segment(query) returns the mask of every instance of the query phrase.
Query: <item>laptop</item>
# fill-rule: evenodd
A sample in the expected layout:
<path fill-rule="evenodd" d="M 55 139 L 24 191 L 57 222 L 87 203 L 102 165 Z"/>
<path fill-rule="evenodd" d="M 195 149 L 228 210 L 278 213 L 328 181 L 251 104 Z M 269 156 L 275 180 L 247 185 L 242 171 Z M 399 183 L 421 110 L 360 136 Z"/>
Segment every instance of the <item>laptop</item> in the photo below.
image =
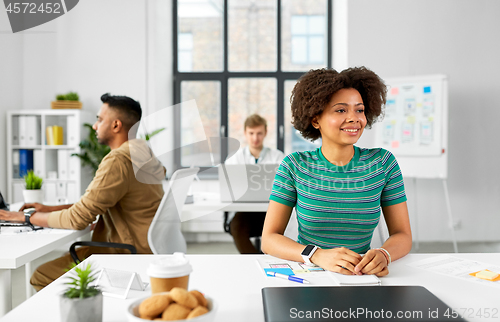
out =
<path fill-rule="evenodd" d="M 232 165 L 227 165 L 221 164 L 218 169 L 221 201 L 235 203 L 268 202 L 271 193 L 274 180 L 279 164 L 254 164 Z"/>
<path fill-rule="evenodd" d="M 416 321 L 420 322 L 429 321 L 466 321 L 456 314 L 443 302 L 425 288 L 421 286 L 333 286 L 329 287 L 282 287 L 262 288 L 265 322 L 318 321 Z"/>
<path fill-rule="evenodd" d="M 9 206 L 5 201 L 0 191 L 0 209 L 3 210 L 9 210 Z"/>

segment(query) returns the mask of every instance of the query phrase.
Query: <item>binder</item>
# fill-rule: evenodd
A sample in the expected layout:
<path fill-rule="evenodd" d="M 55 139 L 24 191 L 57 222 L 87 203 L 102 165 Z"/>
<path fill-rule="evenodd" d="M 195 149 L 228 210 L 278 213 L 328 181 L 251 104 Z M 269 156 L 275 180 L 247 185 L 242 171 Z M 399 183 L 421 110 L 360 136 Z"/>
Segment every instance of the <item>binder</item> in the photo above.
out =
<path fill-rule="evenodd" d="M 54 145 L 54 140 L 52 126 L 48 126 L 46 129 L 46 144 L 49 145 Z"/>
<path fill-rule="evenodd" d="M 56 184 L 56 183 L 51 182 L 49 183 L 44 183 L 45 197 L 46 202 L 49 203 L 54 203 L 57 201 Z"/>
<path fill-rule="evenodd" d="M 75 156 L 71 156 L 71 154 L 79 152 L 76 150 L 70 150 L 72 151 L 68 151 L 69 165 L 69 170 L 68 168 L 69 175 L 69 179 L 72 180 L 78 181 L 78 180 L 80 173 L 80 160 L 79 158 Z"/>
<path fill-rule="evenodd" d="M 79 136 L 79 132 L 80 128 L 77 122 L 77 117 L 72 115 L 71 115 L 67 117 L 66 132 L 66 138 L 67 136 L 66 144 L 70 146 L 78 146 L 79 144 L 78 138 Z"/>
<path fill-rule="evenodd" d="M 19 141 L 19 145 L 21 146 L 25 146 L 27 145 L 26 130 L 26 116 L 19 116 L 18 119 Z"/>
<path fill-rule="evenodd" d="M 64 140 L 63 133 L 63 128 L 60 126 L 52 126 L 52 130 L 53 134 L 54 145 L 63 145 Z"/>
<path fill-rule="evenodd" d="M 78 197 L 76 191 L 76 183 L 72 182 L 68 182 L 66 188 L 66 197 L 68 201 L 69 204 L 74 203 L 78 201 Z"/>
<path fill-rule="evenodd" d="M 56 196 L 58 201 L 62 199 L 64 200 L 67 199 L 66 183 L 64 182 L 58 182 L 56 186 Z"/>
<path fill-rule="evenodd" d="M 21 178 L 20 173 L 20 159 L 19 150 L 13 150 L 12 158 L 13 170 L 13 178 L 16 179 Z"/>
<path fill-rule="evenodd" d="M 59 180 L 67 180 L 68 178 L 68 151 L 64 150 L 58 150 L 57 153 L 58 176 Z"/>
<path fill-rule="evenodd" d="M 20 177 L 24 177 L 27 173 L 29 170 L 33 170 L 33 150 L 20 149 L 19 152 L 19 173 Z"/>
<path fill-rule="evenodd" d="M 34 150 L 33 159 L 33 160 L 34 165 L 33 166 L 34 174 L 42 178 L 45 178 L 44 167 L 45 169 L 44 162 L 43 151 L 41 150 Z"/>
<path fill-rule="evenodd" d="M 17 203 L 22 202 L 24 201 L 23 192 L 23 191 L 25 187 L 24 183 L 14 183 L 13 186 L 13 194 L 12 203 Z"/>
<path fill-rule="evenodd" d="M 17 145 L 21 144 L 19 142 L 19 117 L 15 118 L 14 116 L 12 123 L 12 145 Z"/>
<path fill-rule="evenodd" d="M 37 117 L 35 116 L 25 116 L 25 122 L 26 130 L 25 134 L 26 140 L 26 145 L 31 147 L 37 145 L 38 141 L 38 134 Z"/>

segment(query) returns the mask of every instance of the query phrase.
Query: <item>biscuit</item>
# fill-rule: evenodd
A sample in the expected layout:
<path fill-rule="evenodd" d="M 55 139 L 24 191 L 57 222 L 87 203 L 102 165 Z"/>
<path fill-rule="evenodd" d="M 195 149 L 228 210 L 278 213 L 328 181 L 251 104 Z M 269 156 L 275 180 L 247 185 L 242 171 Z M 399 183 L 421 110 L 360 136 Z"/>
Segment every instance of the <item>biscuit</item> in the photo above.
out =
<path fill-rule="evenodd" d="M 165 294 L 160 295 L 155 295 L 148 298 L 141 302 L 139 306 L 139 313 L 141 318 L 150 319 L 154 318 L 161 314 L 168 306 L 172 301 L 169 295 Z"/>
<path fill-rule="evenodd" d="M 198 306 L 198 301 L 194 295 L 187 292 L 188 291 L 182 288 L 176 287 L 169 292 L 170 296 L 175 302 L 184 306 L 188 308 L 192 309 Z"/>
<path fill-rule="evenodd" d="M 182 305 L 175 303 L 171 303 L 165 310 L 162 314 L 162 320 L 169 321 L 185 319 L 189 314 L 192 310 Z"/>
<path fill-rule="evenodd" d="M 200 306 L 198 306 L 192 310 L 187 317 L 187 319 L 191 319 L 204 314 L 208 313 L 208 309 L 206 307 Z"/>
<path fill-rule="evenodd" d="M 202 306 L 206 308 L 208 307 L 208 302 L 207 300 L 202 293 L 196 290 L 192 290 L 188 293 L 190 293 L 197 299 L 198 303 L 198 305 Z"/>

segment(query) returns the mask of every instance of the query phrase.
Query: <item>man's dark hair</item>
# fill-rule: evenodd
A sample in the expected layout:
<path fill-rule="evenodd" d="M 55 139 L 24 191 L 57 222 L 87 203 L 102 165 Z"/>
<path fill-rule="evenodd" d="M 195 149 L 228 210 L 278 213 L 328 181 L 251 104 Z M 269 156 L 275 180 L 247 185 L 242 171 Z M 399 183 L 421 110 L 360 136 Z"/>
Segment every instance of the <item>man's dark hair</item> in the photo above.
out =
<path fill-rule="evenodd" d="M 101 101 L 118 112 L 118 118 L 122 123 L 124 127 L 127 131 L 131 129 L 133 125 L 140 121 L 142 116 L 142 112 L 140 104 L 136 101 L 129 97 L 125 96 L 114 96 L 107 93 L 101 96 Z"/>

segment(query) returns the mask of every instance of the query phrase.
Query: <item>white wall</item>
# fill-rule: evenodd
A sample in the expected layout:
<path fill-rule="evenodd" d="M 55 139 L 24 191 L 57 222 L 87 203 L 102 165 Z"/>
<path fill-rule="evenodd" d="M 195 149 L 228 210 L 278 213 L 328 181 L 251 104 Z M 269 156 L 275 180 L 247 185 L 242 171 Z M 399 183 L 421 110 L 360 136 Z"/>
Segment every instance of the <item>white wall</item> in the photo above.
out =
<path fill-rule="evenodd" d="M 142 104 L 144 116 L 172 104 L 172 91 L 171 14 L 172 0 L 150 0 L 146 1 L 130 0 L 81 0 L 74 9 L 53 21 L 19 33 L 12 34 L 6 12 L 0 9 L 0 124 L 2 124 L 0 134 L 0 165 L 6 166 L 5 113 L 11 109 L 48 109 L 56 94 L 77 91 L 83 104 L 83 109 L 96 113 L 101 105 L 100 96 L 107 92 L 117 95 L 126 95 L 138 100 Z M 6 192 L 6 170 L 0 172 L 0 189 Z M 157 124 L 172 129 L 172 119 L 169 118 Z M 168 145 L 172 137 L 165 132 L 165 140 Z"/>
<path fill-rule="evenodd" d="M 462 222 L 462 228 L 457 231 L 457 239 L 471 241 L 500 240 L 497 228 L 500 224 L 500 177 L 497 121 L 500 117 L 498 102 L 500 65 L 498 61 L 500 54 L 500 44 L 497 40 L 500 23 L 497 16 L 500 11 L 500 2 L 485 0 L 440 0 L 397 1 L 389 0 L 349 0 L 349 66 L 365 65 L 384 77 L 423 75 L 439 73 L 449 75 L 449 162 L 448 182 L 453 215 Z M 449 240 L 451 235 L 447 225 L 443 190 L 440 182 L 436 180 L 418 180 L 415 200 L 415 189 L 411 180 L 405 179 L 410 208 L 417 206 L 418 213 L 412 212 L 412 225 L 416 228 L 414 216 L 418 216 L 418 232 L 421 240 Z"/>
<path fill-rule="evenodd" d="M 7 173 L 6 169 L 7 165 L 6 152 L 6 111 L 10 109 L 15 109 L 21 107 L 23 100 L 22 90 L 23 70 L 23 61 L 22 57 L 23 47 L 23 43 L 22 38 L 12 34 L 6 11 L 0 9 L 0 170 L 0 190 L 6 199 L 7 185 Z"/>

